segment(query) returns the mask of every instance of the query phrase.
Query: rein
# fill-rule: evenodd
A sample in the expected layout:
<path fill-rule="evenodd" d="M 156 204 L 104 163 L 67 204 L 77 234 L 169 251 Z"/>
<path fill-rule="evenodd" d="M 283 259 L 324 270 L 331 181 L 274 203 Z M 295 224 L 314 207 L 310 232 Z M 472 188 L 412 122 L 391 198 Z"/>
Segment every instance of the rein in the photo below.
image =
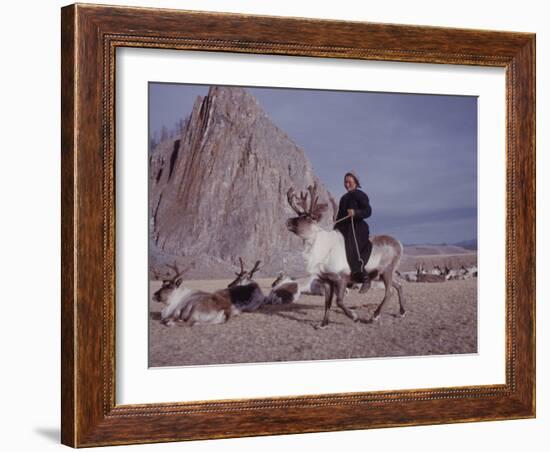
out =
<path fill-rule="evenodd" d="M 338 220 L 333 223 L 333 226 L 337 224 L 342 221 L 347 220 L 345 219 L 351 218 L 351 215 L 347 215 L 347 216 L 342 218 L 339 220 Z"/>

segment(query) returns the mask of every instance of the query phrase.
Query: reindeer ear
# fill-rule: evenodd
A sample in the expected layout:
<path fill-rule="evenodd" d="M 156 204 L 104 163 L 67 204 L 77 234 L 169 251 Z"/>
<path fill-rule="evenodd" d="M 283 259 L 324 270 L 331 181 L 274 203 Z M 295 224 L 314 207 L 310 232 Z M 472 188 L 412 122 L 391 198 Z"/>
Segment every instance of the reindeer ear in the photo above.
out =
<path fill-rule="evenodd" d="M 176 287 L 179 287 L 183 281 L 183 277 L 179 277 L 175 282 Z"/>

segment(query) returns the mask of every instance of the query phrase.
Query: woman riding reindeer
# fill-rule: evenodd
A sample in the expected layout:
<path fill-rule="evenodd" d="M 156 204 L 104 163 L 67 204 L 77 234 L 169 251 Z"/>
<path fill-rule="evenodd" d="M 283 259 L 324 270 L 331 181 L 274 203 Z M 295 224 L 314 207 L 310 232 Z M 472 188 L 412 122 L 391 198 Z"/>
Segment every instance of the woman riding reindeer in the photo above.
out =
<path fill-rule="evenodd" d="M 351 270 L 345 251 L 346 246 L 343 234 L 338 229 L 325 230 L 318 224 L 328 207 L 327 203 L 320 203 L 316 191 L 316 185 L 306 187 L 308 192 L 301 192 L 297 195 L 292 186 L 287 193 L 287 199 L 291 208 L 296 212 L 297 216 L 288 219 L 286 223 L 287 229 L 305 241 L 303 255 L 305 262 L 305 270 L 309 275 L 318 277 L 325 286 L 325 314 L 320 327 L 328 326 L 330 308 L 332 303 L 333 295 L 336 295 L 336 303 L 342 309 L 346 316 L 355 321 L 360 320 L 357 314 L 344 305 L 345 289 L 351 278 Z M 392 287 L 397 290 L 399 301 L 399 316 L 405 315 L 405 309 L 401 284 L 395 277 L 395 272 L 399 264 L 403 251 L 402 244 L 396 238 L 386 235 L 372 236 L 372 250 L 369 257 L 364 264 L 363 270 L 377 280 L 382 280 L 385 287 L 384 298 L 374 312 L 372 320 L 377 320 L 384 305 L 391 298 Z M 352 237 L 355 224 L 350 222 L 352 230 Z"/>
<path fill-rule="evenodd" d="M 341 197 L 334 227 L 344 235 L 346 256 L 351 272 L 351 281 L 363 284 L 360 290 L 360 294 L 366 292 L 370 286 L 370 282 L 367 274 L 365 268 L 371 253 L 372 245 L 369 239 L 369 225 L 363 220 L 371 216 L 372 210 L 370 205 L 368 196 L 360 189 L 361 185 L 356 175 L 352 172 L 347 172 L 344 178 L 344 186 L 348 192 Z"/>

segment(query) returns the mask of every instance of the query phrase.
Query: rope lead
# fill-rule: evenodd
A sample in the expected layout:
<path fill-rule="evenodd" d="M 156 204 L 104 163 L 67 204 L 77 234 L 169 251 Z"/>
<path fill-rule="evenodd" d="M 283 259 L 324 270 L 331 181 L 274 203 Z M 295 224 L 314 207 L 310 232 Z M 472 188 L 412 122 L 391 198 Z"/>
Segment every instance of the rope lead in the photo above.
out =
<path fill-rule="evenodd" d="M 361 264 L 361 272 L 364 272 L 365 263 L 360 254 L 357 240 L 355 230 L 354 223 L 353 219 L 351 219 L 352 231 L 353 236 L 357 254 L 358 259 Z M 348 215 L 345 217 L 341 218 L 341 219 L 334 222 L 333 226 L 344 220 L 349 219 L 347 218 L 352 218 L 352 215 Z"/>

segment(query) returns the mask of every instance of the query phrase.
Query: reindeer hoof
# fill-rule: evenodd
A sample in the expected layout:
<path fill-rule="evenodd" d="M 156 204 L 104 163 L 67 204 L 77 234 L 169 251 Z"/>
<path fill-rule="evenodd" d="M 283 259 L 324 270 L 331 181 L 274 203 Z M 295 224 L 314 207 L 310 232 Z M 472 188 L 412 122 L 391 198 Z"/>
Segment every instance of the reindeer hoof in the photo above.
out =
<path fill-rule="evenodd" d="M 351 317 L 353 321 L 354 322 L 358 322 L 360 320 L 358 315 L 355 312 L 351 311 L 352 316 Z"/>
<path fill-rule="evenodd" d="M 380 313 L 375 312 L 372 318 L 372 321 L 378 321 L 380 316 Z"/>
<path fill-rule="evenodd" d="M 314 329 L 318 330 L 327 328 L 328 327 L 328 323 L 324 324 L 325 323 L 320 323 L 322 324 L 316 325 L 315 324 Z"/>

